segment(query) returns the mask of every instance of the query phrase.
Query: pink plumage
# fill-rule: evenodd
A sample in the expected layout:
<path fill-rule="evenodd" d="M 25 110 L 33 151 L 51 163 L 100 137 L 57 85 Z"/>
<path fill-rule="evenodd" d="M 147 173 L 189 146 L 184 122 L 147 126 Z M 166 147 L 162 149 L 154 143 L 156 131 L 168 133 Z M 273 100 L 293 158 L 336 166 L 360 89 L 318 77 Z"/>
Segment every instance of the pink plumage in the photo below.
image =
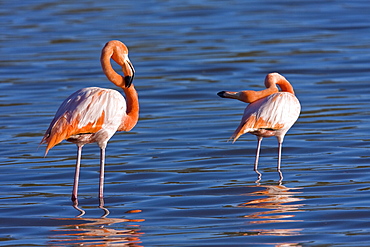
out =
<path fill-rule="evenodd" d="M 83 142 L 97 142 L 100 147 L 105 147 L 108 141 L 114 134 L 117 130 L 126 114 L 126 100 L 118 91 L 114 90 L 95 87 L 91 87 L 81 89 L 72 94 L 61 104 L 42 141 L 48 143 L 45 154 L 54 146 L 63 140 L 66 139 L 77 144 L 79 141 L 78 137 L 82 134 L 86 134 Z M 92 134 L 87 136 L 88 133 Z"/>
<path fill-rule="evenodd" d="M 105 149 L 110 138 L 114 135 L 116 131 L 130 131 L 136 124 L 139 117 L 139 107 L 138 96 L 134 86 L 132 83 L 135 71 L 128 57 L 128 49 L 121 41 L 113 40 L 108 42 L 102 50 L 101 59 L 101 63 L 103 71 L 109 80 L 124 91 L 126 99 L 116 90 L 93 87 L 84 88 L 77 91 L 71 95 L 61 104 L 54 117 L 41 142 L 47 144 L 45 156 L 49 150 L 62 141 L 65 140 L 77 144 L 77 153 L 76 166 L 72 196 L 72 200 L 77 206 L 77 195 L 79 176 L 82 147 L 86 144 L 96 142 L 100 148 L 100 168 L 99 197 L 103 198 L 104 169 L 105 161 Z M 124 76 L 117 73 L 111 66 L 111 59 L 121 66 Z"/>
<path fill-rule="evenodd" d="M 282 144 L 286 133 L 293 125 L 297 120 L 300 114 L 301 107 L 299 102 L 294 93 L 293 87 L 291 85 L 283 76 L 277 73 L 271 73 L 266 76 L 265 83 L 267 89 L 260 91 L 246 91 L 234 92 L 222 91 L 217 94 L 221 97 L 237 99 L 250 104 L 245 109 L 241 122 L 231 138 L 235 142 L 242 134 L 249 133 L 256 135 L 258 140 L 255 163 L 255 170 L 257 171 L 260 147 L 261 142 L 263 137 L 276 136 L 278 141 L 278 169 L 280 172 L 281 154 Z M 281 88 L 281 92 L 279 92 L 276 84 Z"/>

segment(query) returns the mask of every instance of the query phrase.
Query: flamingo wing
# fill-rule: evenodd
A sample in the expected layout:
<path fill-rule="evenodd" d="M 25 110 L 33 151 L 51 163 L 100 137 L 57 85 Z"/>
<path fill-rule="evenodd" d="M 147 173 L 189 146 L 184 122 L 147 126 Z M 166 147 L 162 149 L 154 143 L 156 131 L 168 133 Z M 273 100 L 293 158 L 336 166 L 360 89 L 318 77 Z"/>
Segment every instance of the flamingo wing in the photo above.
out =
<path fill-rule="evenodd" d="M 47 146 L 45 156 L 50 149 L 63 140 L 75 135 L 108 131 L 109 133 L 105 135 L 107 139 L 106 141 L 116 132 L 126 112 L 126 103 L 124 98 L 120 93 L 115 90 L 92 87 L 78 90 L 66 99 L 59 108 L 44 136 L 41 143 L 47 143 Z"/>
<path fill-rule="evenodd" d="M 280 135 L 284 135 L 296 121 L 298 119 L 300 112 L 300 104 L 297 98 L 293 94 L 286 92 L 279 92 L 252 103 L 246 107 L 241 123 L 235 131 L 232 138 L 234 142 L 243 134 L 250 132 L 255 132 L 262 129 L 276 131 Z"/>

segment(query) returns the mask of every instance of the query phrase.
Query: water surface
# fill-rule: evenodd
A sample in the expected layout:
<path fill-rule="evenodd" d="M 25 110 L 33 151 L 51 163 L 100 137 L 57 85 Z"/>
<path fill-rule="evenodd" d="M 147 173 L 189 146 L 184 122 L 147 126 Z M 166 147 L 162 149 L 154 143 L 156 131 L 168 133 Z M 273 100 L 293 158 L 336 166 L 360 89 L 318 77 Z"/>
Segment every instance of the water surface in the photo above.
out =
<path fill-rule="evenodd" d="M 2 175 L 0 198 L 0 238 L 2 246 L 75 246 L 79 245 L 140 246 L 370 246 L 369 205 L 370 176 L 368 127 L 370 90 L 369 83 L 370 25 L 368 18 L 370 4 L 364 1 L 227 1 L 208 0 L 179 2 L 160 0 L 144 1 L 56 1 L 42 0 L 30 1 L 0 1 L 0 51 L 2 55 L 0 61 L 0 171 Z M 74 145 L 66 142 L 54 147 L 44 159 L 44 146 L 39 147 L 39 142 L 60 104 L 68 95 L 81 88 L 91 86 L 114 88 L 101 71 L 99 60 L 101 48 L 110 39 L 122 40 L 129 47 L 131 60 L 136 68 L 135 86 L 139 93 L 141 109 L 139 123 L 130 133 L 116 133 L 108 144 L 104 203 L 97 199 L 99 150 L 96 145 L 84 146 L 79 193 L 79 207 L 86 212 L 82 217 L 70 202 L 76 149 Z M 263 140 L 259 167 L 262 177 L 258 182 L 253 167 L 256 139 L 253 135 L 243 135 L 234 145 L 227 141 L 239 123 L 245 103 L 220 98 L 215 94 L 221 90 L 262 90 L 265 74 L 274 71 L 284 74 L 293 85 L 302 106 L 301 116 L 285 138 L 282 165 L 283 180 L 279 182 L 279 175 L 276 171 L 277 145 L 275 138 L 267 138 Z"/>

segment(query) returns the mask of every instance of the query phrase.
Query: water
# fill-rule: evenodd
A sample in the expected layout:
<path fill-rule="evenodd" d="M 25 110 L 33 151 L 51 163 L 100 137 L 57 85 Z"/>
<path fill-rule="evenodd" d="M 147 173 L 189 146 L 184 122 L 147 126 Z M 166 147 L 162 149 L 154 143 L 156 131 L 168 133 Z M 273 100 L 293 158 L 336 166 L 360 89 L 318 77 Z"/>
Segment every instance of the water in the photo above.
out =
<path fill-rule="evenodd" d="M 0 196 L 0 245 L 5 246 L 275 246 L 369 246 L 370 188 L 369 139 L 368 132 L 370 81 L 369 66 L 370 42 L 369 3 L 365 1 L 230 1 L 202 0 L 182 2 L 161 0 L 143 1 L 13 1 L 0 1 L 0 50 L 2 55 L 0 61 L 0 154 L 1 189 Z M 99 149 L 96 145 L 87 145 L 83 151 L 79 205 L 86 213 L 82 216 L 70 203 L 76 148 L 66 141 L 54 148 L 43 158 L 44 146 L 37 147 L 59 104 L 69 95 L 80 88 L 91 86 L 114 88 L 101 71 L 99 60 L 101 48 L 110 39 L 119 39 L 127 44 L 136 71 L 135 86 L 139 93 L 141 110 L 139 123 L 130 133 L 116 133 L 108 145 L 104 205 L 101 209 L 97 198 Z M 273 71 L 281 72 L 291 82 L 302 105 L 302 115 L 285 138 L 282 163 L 283 181 L 279 184 L 279 175 L 276 171 L 277 145 L 275 138 L 263 139 L 260 161 L 261 180 L 257 181 L 253 166 L 256 138 L 245 134 L 234 145 L 227 141 L 239 123 L 245 103 L 220 98 L 215 94 L 221 90 L 263 89 L 263 80 L 266 74 Z"/>

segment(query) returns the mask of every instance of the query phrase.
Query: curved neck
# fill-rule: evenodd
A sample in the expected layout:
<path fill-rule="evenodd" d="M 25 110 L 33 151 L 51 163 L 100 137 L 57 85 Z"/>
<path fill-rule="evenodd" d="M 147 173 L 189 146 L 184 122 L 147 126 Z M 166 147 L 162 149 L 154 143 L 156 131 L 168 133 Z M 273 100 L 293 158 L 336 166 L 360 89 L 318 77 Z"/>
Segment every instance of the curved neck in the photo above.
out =
<path fill-rule="evenodd" d="M 266 76 L 265 81 L 265 83 L 266 89 L 259 91 L 247 90 L 238 92 L 222 91 L 218 93 L 219 96 L 225 98 L 230 98 L 237 99 L 246 103 L 252 103 L 275 93 L 278 93 L 279 91 L 278 87 L 276 85 L 280 87 L 282 92 L 288 92 L 294 94 L 294 92 L 293 88 L 289 82 L 281 75 L 277 73 L 270 73 Z"/>
<path fill-rule="evenodd" d="M 292 86 L 287 79 L 283 76 L 277 73 L 270 73 L 266 76 L 265 81 L 265 86 L 268 88 L 272 86 L 280 85 L 279 86 L 282 92 L 288 92 L 294 94 L 294 91 Z"/>
<path fill-rule="evenodd" d="M 130 63 L 127 56 L 128 53 L 127 48 L 124 44 L 119 41 L 109 41 L 103 49 L 101 55 L 101 62 L 102 68 L 105 74 L 109 80 L 117 86 L 123 89 L 126 97 L 126 114 L 123 118 L 121 124 L 118 129 L 118 131 L 128 131 L 132 129 L 136 124 L 138 120 L 139 116 L 139 106 L 138 95 L 133 84 L 130 84 L 126 86 L 125 77 L 117 73 L 112 67 L 111 62 L 112 58 L 116 63 L 122 67 L 124 73 L 134 72 L 132 66 L 133 65 L 129 66 Z M 126 75 L 131 76 L 131 75 L 128 74 Z"/>
<path fill-rule="evenodd" d="M 127 106 L 126 110 L 126 114 L 127 114 L 124 118 L 118 130 L 119 131 L 128 131 L 132 129 L 136 124 L 138 122 L 139 116 L 139 103 L 137 91 L 135 89 L 134 85 L 132 85 L 128 88 L 123 87 L 124 92 L 126 96 L 126 106 Z"/>
<path fill-rule="evenodd" d="M 286 80 L 284 81 L 282 81 L 276 84 L 281 88 L 282 93 L 283 92 L 288 92 L 294 94 L 295 94 L 294 91 L 294 90 L 290 83 Z"/>
<path fill-rule="evenodd" d="M 278 85 L 280 88 L 282 92 L 288 92 L 294 94 L 294 91 L 292 85 L 287 81 L 285 77 L 277 73 L 269 73 L 266 77 L 264 82 L 266 87 L 266 89 L 259 91 L 248 90 L 235 93 L 226 92 L 224 95 L 225 97 L 234 98 L 247 103 L 252 103 L 258 100 L 266 97 L 272 94 L 279 92 L 279 91 L 276 85 Z"/>
<path fill-rule="evenodd" d="M 114 49 L 113 51 L 113 47 L 109 46 L 106 46 L 103 50 L 101 56 L 101 65 L 104 73 L 109 80 L 116 85 L 122 88 L 125 84 L 124 77 L 117 73 L 112 67 L 110 60 L 113 55 Z"/>

